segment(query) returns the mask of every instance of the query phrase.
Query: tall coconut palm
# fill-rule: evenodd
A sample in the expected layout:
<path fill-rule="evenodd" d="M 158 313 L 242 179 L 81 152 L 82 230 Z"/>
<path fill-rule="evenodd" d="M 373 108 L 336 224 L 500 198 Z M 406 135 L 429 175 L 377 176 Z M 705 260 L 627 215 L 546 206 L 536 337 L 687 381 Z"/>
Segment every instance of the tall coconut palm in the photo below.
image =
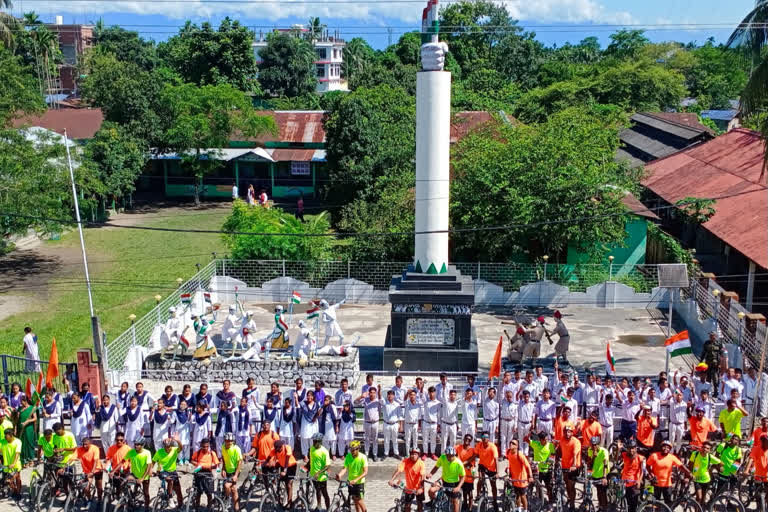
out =
<path fill-rule="evenodd" d="M 31 27 L 39 25 L 43 23 L 38 14 L 34 11 L 29 11 L 31 12 L 24 13 L 22 20 L 25 27 Z"/>
<path fill-rule="evenodd" d="M 750 77 L 740 98 L 740 109 L 743 117 L 758 116 L 768 105 L 768 53 L 764 50 L 768 49 L 768 0 L 757 0 L 756 5 L 748 14 L 734 31 L 725 45 L 742 51 L 743 55 L 751 61 Z M 762 121 L 758 127 L 764 139 L 768 141 L 768 122 Z M 764 169 L 768 166 L 768 151 L 765 152 Z"/>
<path fill-rule="evenodd" d="M 310 17 L 309 19 L 307 36 L 309 40 L 313 42 L 318 40 L 322 38 L 323 33 L 327 27 L 326 25 L 321 23 L 319 17 Z"/>
<path fill-rule="evenodd" d="M 0 12 L 0 45 L 13 50 L 14 44 L 14 36 L 22 28 L 20 23 L 15 17 L 8 13 Z M 0 9 L 9 9 L 13 6 L 11 0 L 0 0 Z"/>

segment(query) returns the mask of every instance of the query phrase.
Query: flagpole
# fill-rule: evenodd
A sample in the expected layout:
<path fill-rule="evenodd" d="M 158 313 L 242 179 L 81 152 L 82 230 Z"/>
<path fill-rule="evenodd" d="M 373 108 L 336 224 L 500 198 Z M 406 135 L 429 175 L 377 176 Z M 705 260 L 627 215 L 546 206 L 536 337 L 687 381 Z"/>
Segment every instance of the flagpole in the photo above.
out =
<path fill-rule="evenodd" d="M 673 300 L 674 288 L 668 288 L 668 294 L 669 306 L 668 319 L 667 340 L 671 337 L 672 322 L 673 308 Z M 665 374 L 668 374 L 669 370 L 669 364 L 670 360 L 669 351 L 665 349 Z"/>

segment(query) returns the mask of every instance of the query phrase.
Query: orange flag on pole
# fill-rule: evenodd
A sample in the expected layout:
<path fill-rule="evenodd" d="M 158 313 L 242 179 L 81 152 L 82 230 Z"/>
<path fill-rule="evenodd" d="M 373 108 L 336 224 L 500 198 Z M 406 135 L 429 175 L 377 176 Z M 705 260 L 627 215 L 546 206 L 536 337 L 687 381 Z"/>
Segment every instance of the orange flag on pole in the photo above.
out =
<path fill-rule="evenodd" d="M 501 364 L 502 350 L 503 338 L 501 335 L 496 349 L 495 354 L 490 367 L 489 374 L 489 380 L 495 377 L 500 377 L 501 373 Z"/>
<path fill-rule="evenodd" d="M 55 337 L 53 339 L 52 344 L 46 377 L 46 387 L 53 387 L 53 380 L 59 376 L 58 365 L 58 354 Z"/>

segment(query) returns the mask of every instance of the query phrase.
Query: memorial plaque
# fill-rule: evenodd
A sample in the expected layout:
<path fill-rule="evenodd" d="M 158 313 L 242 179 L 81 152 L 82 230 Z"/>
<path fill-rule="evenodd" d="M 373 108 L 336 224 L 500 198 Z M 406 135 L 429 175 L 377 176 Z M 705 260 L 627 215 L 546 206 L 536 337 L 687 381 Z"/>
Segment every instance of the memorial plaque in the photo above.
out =
<path fill-rule="evenodd" d="M 455 326 L 454 319 L 450 318 L 410 318 L 407 320 L 406 335 L 406 341 L 407 345 L 453 345 L 455 341 Z"/>

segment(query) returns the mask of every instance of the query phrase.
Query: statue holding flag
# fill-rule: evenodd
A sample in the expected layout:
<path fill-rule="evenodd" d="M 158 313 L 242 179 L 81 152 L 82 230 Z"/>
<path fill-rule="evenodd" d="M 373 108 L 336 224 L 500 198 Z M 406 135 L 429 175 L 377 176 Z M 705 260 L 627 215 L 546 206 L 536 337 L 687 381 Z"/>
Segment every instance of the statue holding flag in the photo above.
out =
<path fill-rule="evenodd" d="M 268 335 L 257 342 L 265 347 L 269 346 L 271 348 L 287 348 L 289 345 L 289 337 L 287 332 L 289 327 L 283 318 L 283 313 L 284 309 L 282 305 L 276 305 L 274 319 L 275 325 L 273 331 Z"/>
<path fill-rule="evenodd" d="M 338 336 L 339 340 L 339 346 L 343 345 L 344 335 L 337 320 L 337 311 L 340 306 L 344 304 L 345 299 L 332 306 L 324 299 L 319 302 L 320 309 L 322 310 L 322 321 L 325 325 L 325 338 L 324 345 L 328 345 L 331 337 Z"/>
<path fill-rule="evenodd" d="M 208 323 L 202 315 L 192 314 L 193 330 L 196 335 L 196 347 L 193 356 L 196 359 L 204 359 L 217 357 L 217 350 L 208 333 L 209 327 L 210 327 Z"/>

